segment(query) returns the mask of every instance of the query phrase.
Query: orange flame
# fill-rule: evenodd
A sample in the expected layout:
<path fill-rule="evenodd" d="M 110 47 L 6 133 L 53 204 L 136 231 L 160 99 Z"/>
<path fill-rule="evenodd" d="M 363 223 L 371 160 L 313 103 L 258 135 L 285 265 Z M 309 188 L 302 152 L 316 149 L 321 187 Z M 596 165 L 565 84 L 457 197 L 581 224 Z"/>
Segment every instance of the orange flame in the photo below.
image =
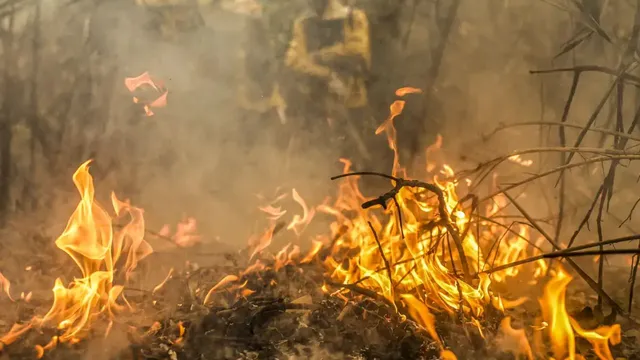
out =
<path fill-rule="evenodd" d="M 511 317 L 506 317 L 501 321 L 499 329 L 501 337 L 500 337 L 498 342 L 502 350 L 512 353 L 516 358 L 523 356 L 530 360 L 534 359 L 532 350 L 526 335 L 524 329 L 514 329 L 511 325 Z"/>
<path fill-rule="evenodd" d="M 442 148 L 443 142 L 443 137 L 438 133 L 435 143 L 431 145 L 426 148 L 426 158 L 427 164 L 426 169 L 429 174 L 437 167 L 437 162 L 432 159 L 437 152 Z"/>
<path fill-rule="evenodd" d="M 404 97 L 405 95 L 417 93 L 422 93 L 422 90 L 418 88 L 408 87 L 402 87 L 404 88 L 397 89 L 395 93 L 396 96 L 400 97 Z"/>
<path fill-rule="evenodd" d="M 333 283 L 352 285 L 371 291 L 393 305 L 404 309 L 439 345 L 441 358 L 455 360 L 455 355 L 445 348 L 436 330 L 434 312 L 444 312 L 464 318 L 464 322 L 474 324 L 482 332 L 479 319 L 483 317 L 486 307 L 492 304 L 502 310 L 519 306 L 530 299 L 523 297 L 509 299 L 493 292 L 491 284 L 506 283 L 512 278 L 531 275 L 533 284 L 548 272 L 549 263 L 543 259 L 529 264 L 492 273 L 491 278 L 481 271 L 539 255 L 541 238 L 533 242 L 527 227 L 514 228 L 499 217 L 509 203 L 504 195 L 495 196 L 492 203 L 475 213 L 460 203 L 469 199 L 458 197 L 459 180 L 450 166 L 432 161 L 433 153 L 443 145 L 441 136 L 428 150 L 428 170 L 441 170 L 431 175 L 430 189 L 407 187 L 395 188 L 391 205 L 377 211 L 366 211 L 361 204 L 373 200 L 363 195 L 358 186 L 359 176 L 345 176 L 339 184 L 336 198 L 332 201 L 327 200 L 310 209 L 293 189 L 294 200 L 303 207 L 303 215 L 297 215 L 287 228 L 299 235 L 309 223 L 314 209 L 334 218 L 327 235 L 317 237 L 307 255 L 298 260 L 300 249 L 290 243 L 275 254 L 273 267 L 276 271 L 289 264 L 316 261 L 324 265 L 327 278 Z M 540 301 L 545 322 L 539 321 L 533 329 L 536 354 L 542 343 L 542 331 L 549 333 L 555 360 L 576 360 L 574 328 L 565 308 L 565 287 L 572 278 L 560 269 L 547 285 Z M 400 165 L 394 120 L 404 110 L 405 102 L 398 99 L 390 107 L 390 116 L 376 129 L 376 134 L 386 133 L 388 144 L 394 155 L 392 175 L 405 178 L 406 170 Z M 533 360 L 533 352 L 524 329 L 513 329 L 509 318 L 501 324 L 501 336 L 511 342 L 510 352 Z M 272 204 L 262 209 L 270 218 L 270 225 L 264 233 L 250 240 L 251 259 L 270 245 L 276 225 L 274 219 L 285 215 Z M 590 332 L 576 329 L 577 333 L 591 341 L 598 353 L 607 356 L 608 343 L 616 343 L 619 337 L 616 328 L 600 328 Z M 336 289 L 328 281 L 320 287 L 324 293 L 348 301 L 346 289 Z M 239 275 L 268 268 L 263 262 L 257 261 Z M 351 161 L 341 158 L 344 175 L 351 172 Z M 462 264 L 479 276 L 461 276 Z M 212 289 L 222 287 L 221 283 L 238 280 L 237 276 L 229 275 Z M 401 88 L 398 95 L 409 93 Z M 497 174 L 492 178 L 497 184 Z"/>
<path fill-rule="evenodd" d="M 69 286 L 65 287 L 61 279 L 56 279 L 53 289 L 54 299 L 52 307 L 43 318 L 35 318 L 28 324 L 16 327 L 3 337 L 3 342 L 7 343 L 34 326 L 54 324 L 62 331 L 55 341 L 75 343 L 85 336 L 92 322 L 102 316 L 112 320 L 116 312 L 124 310 L 124 306 L 117 302 L 123 289 L 123 285 L 116 285 L 115 269 L 123 254 L 127 254 L 123 266 L 123 281 L 127 281 L 140 260 L 152 252 L 151 246 L 143 239 L 144 233 L 143 210 L 119 200 L 112 193 L 112 202 L 118 218 L 126 217 L 130 219 L 115 235 L 112 229 L 113 221 L 106 211 L 94 200 L 95 191 L 92 178 L 89 172 L 89 160 L 79 167 L 73 176 L 73 180 L 80 194 L 81 199 L 76 209 L 70 218 L 65 229 L 55 242 L 57 247 L 69 255 L 80 269 L 82 277 L 74 279 Z"/>
<path fill-rule="evenodd" d="M 376 129 L 375 134 L 378 135 L 386 131 L 388 143 L 389 148 L 394 152 L 394 162 L 392 172 L 392 176 L 398 176 L 398 172 L 400 171 L 399 156 L 396 143 L 397 139 L 397 133 L 393 123 L 395 118 L 402 114 L 405 106 L 405 101 L 399 100 L 395 100 L 390 107 L 390 114 L 386 121 L 384 122 Z"/>
<path fill-rule="evenodd" d="M 153 288 L 152 293 L 156 293 L 158 291 L 162 289 L 167 282 L 172 276 L 174 271 L 174 268 L 170 268 L 170 269 L 167 275 L 163 281 Z"/>
<path fill-rule="evenodd" d="M 10 289 L 11 285 L 10 281 L 0 272 L 0 287 L 8 297 L 11 301 L 14 301 L 10 293 Z"/>
<path fill-rule="evenodd" d="M 197 228 L 197 222 L 195 218 L 191 217 L 188 217 L 178 223 L 176 227 L 176 232 L 172 237 L 170 234 L 171 232 L 169 224 L 165 224 L 161 230 L 159 231 L 159 235 L 164 237 L 169 238 L 178 246 L 184 248 L 193 246 L 197 244 L 201 241 L 201 237 L 198 233 Z"/>
<path fill-rule="evenodd" d="M 592 345 L 595 352 L 599 359 L 604 360 L 613 360 L 614 358 L 609 347 L 609 343 L 616 345 L 620 343 L 622 339 L 621 336 L 621 329 L 620 325 L 616 324 L 612 326 L 602 326 L 594 330 L 584 330 L 574 319 L 570 319 L 574 330 L 580 336 L 588 340 Z"/>
<path fill-rule="evenodd" d="M 204 300 L 203 303 L 205 305 L 209 303 L 212 295 L 219 289 L 230 283 L 234 282 L 240 279 L 238 278 L 240 277 L 233 275 L 228 275 L 223 278 L 223 279 L 210 289 L 206 295 Z"/>
<path fill-rule="evenodd" d="M 552 343 L 552 349 L 555 359 L 575 359 L 575 339 L 571 324 L 570 319 L 566 311 L 565 298 L 566 288 L 572 279 L 561 267 L 554 277 L 549 281 L 545 287 L 542 299 L 540 299 L 544 320 L 549 324 L 547 330 Z"/>
<path fill-rule="evenodd" d="M 306 227 L 312 220 L 315 214 L 315 210 L 313 209 L 309 210 L 308 206 L 295 189 L 293 189 L 292 194 L 294 201 L 298 203 L 302 207 L 303 211 L 302 217 L 296 213 L 287 228 L 288 230 L 292 230 L 299 236 Z"/>

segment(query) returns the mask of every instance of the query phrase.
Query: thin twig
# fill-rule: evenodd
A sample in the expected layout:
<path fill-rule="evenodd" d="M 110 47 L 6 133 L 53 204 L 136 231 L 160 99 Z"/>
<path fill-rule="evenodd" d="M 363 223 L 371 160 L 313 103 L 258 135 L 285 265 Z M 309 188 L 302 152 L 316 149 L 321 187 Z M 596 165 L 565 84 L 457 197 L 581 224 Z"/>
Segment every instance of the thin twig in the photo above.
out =
<path fill-rule="evenodd" d="M 625 314 L 625 312 L 594 280 L 571 259 L 566 259 L 569 264 L 587 283 L 593 290 L 607 300 L 611 307 L 617 310 L 621 314 Z M 547 241 L 553 246 L 555 250 L 561 250 L 560 246 L 547 234 L 545 230 L 541 228 L 522 206 L 505 191 L 503 193 L 510 201 Z"/>
<path fill-rule="evenodd" d="M 368 223 L 373 235 L 376 242 L 387 271 L 392 291 L 392 298 L 394 298 L 393 293 L 393 289 L 395 288 L 392 273 L 390 264 L 385 255 L 384 250 L 378 237 L 377 233 L 374 228 L 371 222 L 369 221 Z"/>
<path fill-rule="evenodd" d="M 578 227 L 574 232 L 567 246 L 568 248 L 572 248 L 571 247 L 584 226 L 584 225 L 588 224 L 588 222 L 598 200 L 600 195 L 603 190 L 603 186 L 600 186 L 599 190 L 598 190 L 596 195 L 589 208 Z"/>
<path fill-rule="evenodd" d="M 600 202 L 598 210 L 597 221 L 597 227 L 598 241 L 600 244 L 600 251 L 604 250 L 602 243 L 604 239 L 602 224 L 602 217 L 606 195 L 611 188 L 605 185 L 602 192 L 600 196 Z M 598 260 L 598 287 L 602 289 L 603 287 L 604 265 L 604 258 L 600 257 Z M 602 309 L 602 298 L 601 294 L 598 294 L 598 299 L 597 304 L 598 308 Z"/>
<path fill-rule="evenodd" d="M 640 254 L 640 249 L 611 249 L 607 250 L 596 250 L 575 252 L 563 253 L 556 253 L 546 254 L 542 256 L 545 258 L 555 258 L 560 257 L 567 258 L 571 257 L 590 256 L 599 256 L 602 258 L 600 255 L 619 255 L 636 254 Z"/>
<path fill-rule="evenodd" d="M 402 239 L 404 239 L 404 229 L 403 222 L 402 211 L 400 206 L 398 202 L 396 197 L 394 197 L 393 200 L 395 204 L 397 212 L 398 220 L 398 225 Z"/>
<path fill-rule="evenodd" d="M 633 265 L 629 281 L 630 285 L 629 293 L 628 306 L 628 310 L 631 314 L 633 302 L 636 278 L 637 278 L 638 268 L 640 264 L 640 254 L 636 254 L 634 258 L 635 262 L 635 264 Z M 639 241 L 637 249 L 640 250 L 640 243 Z"/>
<path fill-rule="evenodd" d="M 628 215 L 622 222 L 619 226 L 620 227 L 622 227 L 626 222 L 630 221 L 635 210 L 635 209 L 640 202 L 640 198 L 638 198 L 632 207 Z"/>
<path fill-rule="evenodd" d="M 640 87 L 640 77 L 635 76 L 624 72 L 621 74 L 617 71 L 613 69 L 601 66 L 586 65 L 582 66 L 578 66 L 569 68 L 563 68 L 540 70 L 532 70 L 528 72 L 531 74 L 546 74 L 562 72 L 598 72 L 610 75 L 619 77 L 623 80 L 627 81 L 632 85 Z"/>
<path fill-rule="evenodd" d="M 631 63 L 629 65 L 621 69 L 618 73 L 615 80 L 610 87 L 605 93 L 593 112 L 587 122 L 584 129 L 578 135 L 574 144 L 574 147 L 580 147 L 581 144 L 589 129 L 595 122 L 602 109 L 607 102 L 613 90 L 617 88 L 617 84 L 623 79 L 623 74 L 631 67 Z M 565 164 L 570 163 L 575 153 L 576 152 L 571 152 L 567 158 Z"/>
<path fill-rule="evenodd" d="M 395 304 L 385 297 L 371 290 L 357 286 L 353 284 L 345 284 L 330 282 L 327 281 L 326 284 L 337 288 L 343 288 L 351 291 L 368 297 L 377 301 L 383 302 L 391 307 L 395 307 Z"/>
<path fill-rule="evenodd" d="M 640 240 L 640 235 L 633 235 L 629 236 L 618 238 L 602 241 L 604 242 L 596 242 L 582 245 L 571 248 L 564 249 L 550 253 L 535 256 L 520 260 L 493 268 L 482 271 L 479 273 L 485 273 L 487 274 L 504 270 L 514 267 L 519 266 L 547 258 L 546 255 L 560 253 L 564 254 L 586 249 L 607 245 L 611 245 L 619 243 L 637 240 Z"/>
<path fill-rule="evenodd" d="M 578 163 L 573 163 L 558 167 L 539 174 L 537 174 L 523 180 L 508 185 L 503 188 L 480 199 L 479 202 L 483 202 L 492 199 L 496 196 L 503 193 L 504 191 L 508 191 L 542 178 L 559 172 L 566 169 L 574 168 L 590 164 L 618 160 L 640 160 L 640 155 L 634 155 L 624 155 L 606 156 L 591 158 Z"/>
<path fill-rule="evenodd" d="M 540 125 L 545 126 L 557 126 L 565 128 L 581 129 L 586 129 L 584 126 L 575 124 L 559 122 L 549 121 L 531 121 L 529 122 L 512 123 L 506 124 L 501 124 L 497 127 L 491 132 L 487 134 L 483 135 L 483 140 L 486 141 L 493 136 L 499 132 L 512 128 L 524 126 L 536 126 Z M 600 128 L 588 128 L 587 131 L 596 132 L 613 136 L 620 138 L 625 138 L 631 140 L 640 142 L 640 138 L 633 136 L 629 135 L 624 132 L 613 131 L 608 129 Z"/>
<path fill-rule="evenodd" d="M 558 215 L 558 219 L 555 231 L 554 241 L 559 242 L 560 235 L 564 216 L 565 192 L 566 183 L 565 172 L 561 171 L 559 176 L 560 186 L 559 190 Z M 573 77 L 572 84 L 569 95 L 564 107 L 561 122 L 563 124 L 567 122 L 572 103 L 576 93 L 580 78 L 581 72 L 576 72 Z M 559 133 L 560 145 L 562 147 L 566 147 L 566 140 L 565 127 L 561 126 L 558 129 Z M 560 165 L 564 165 L 566 162 L 566 158 L 565 153 L 560 153 Z"/>

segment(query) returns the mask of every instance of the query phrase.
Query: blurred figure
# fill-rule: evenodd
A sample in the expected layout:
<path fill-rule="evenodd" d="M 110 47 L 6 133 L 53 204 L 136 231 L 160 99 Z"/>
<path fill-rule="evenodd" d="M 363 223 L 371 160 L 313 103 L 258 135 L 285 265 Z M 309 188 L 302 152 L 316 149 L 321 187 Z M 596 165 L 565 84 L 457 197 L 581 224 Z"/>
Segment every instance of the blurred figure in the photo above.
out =
<path fill-rule="evenodd" d="M 288 113 L 300 120 L 301 130 L 299 134 L 319 134 L 323 141 L 332 140 L 347 157 L 354 158 L 356 165 L 361 165 L 370 159 L 366 138 L 372 138 L 375 125 L 368 113 L 368 97 L 366 83 L 371 64 L 370 39 L 368 18 L 362 10 L 344 5 L 338 0 L 307 0 L 311 12 L 295 20 L 292 32 L 292 39 L 287 52 L 285 62 L 292 71 L 291 86 L 287 96 L 289 104 Z M 332 131 L 331 139 L 327 139 L 327 122 Z"/>
<path fill-rule="evenodd" d="M 275 145 L 281 148 L 285 148 L 288 142 L 287 133 L 284 129 L 286 122 L 285 112 L 286 104 L 280 92 L 278 81 L 280 70 L 279 61 L 277 60 L 275 39 L 277 34 L 270 28 L 268 19 L 265 15 L 262 7 L 255 1 L 244 0 L 237 4 L 233 11 L 244 16 L 246 33 L 240 57 L 242 63 L 238 89 L 239 104 L 243 112 L 244 124 L 243 128 L 250 143 L 255 143 L 257 139 L 266 137 L 270 140 L 275 140 Z"/>

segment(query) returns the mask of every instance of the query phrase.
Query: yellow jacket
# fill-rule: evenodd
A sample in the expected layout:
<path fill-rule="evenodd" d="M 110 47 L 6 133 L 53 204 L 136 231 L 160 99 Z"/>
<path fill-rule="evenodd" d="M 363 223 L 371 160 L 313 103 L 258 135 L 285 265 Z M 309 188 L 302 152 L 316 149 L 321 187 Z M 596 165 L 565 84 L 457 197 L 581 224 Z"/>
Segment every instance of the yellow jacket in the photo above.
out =
<path fill-rule="evenodd" d="M 341 57 L 361 57 L 366 67 L 365 71 L 369 71 L 371 66 L 371 55 L 369 29 L 369 23 L 366 15 L 362 10 L 354 9 L 345 20 L 343 27 L 344 40 L 340 43 L 319 50 L 313 53 L 307 52 L 307 42 L 304 25 L 308 17 L 298 18 L 294 23 L 292 40 L 286 54 L 285 64 L 296 71 L 304 73 L 314 77 L 329 80 L 333 71 L 329 66 L 321 64 Z M 344 104 L 350 108 L 357 108 L 365 106 L 368 100 L 365 79 L 360 76 L 350 76 L 345 85 L 348 89 Z"/>

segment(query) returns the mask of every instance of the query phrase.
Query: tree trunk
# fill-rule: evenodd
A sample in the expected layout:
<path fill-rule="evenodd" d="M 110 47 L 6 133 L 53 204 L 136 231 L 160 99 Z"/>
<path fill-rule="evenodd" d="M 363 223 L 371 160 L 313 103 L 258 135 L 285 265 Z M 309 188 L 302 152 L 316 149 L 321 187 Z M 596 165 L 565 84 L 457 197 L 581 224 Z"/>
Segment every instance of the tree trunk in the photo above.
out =
<path fill-rule="evenodd" d="M 4 95 L 0 115 L 0 226 L 5 225 L 10 208 L 11 197 L 10 197 L 12 177 L 11 171 L 13 162 L 11 149 L 12 141 L 12 111 L 14 96 L 12 96 L 15 90 L 12 85 L 12 75 L 11 70 L 13 62 L 13 30 L 14 14 L 13 10 L 7 17 L 8 26 L 3 30 L 2 39 L 4 61 L 3 66 Z"/>

